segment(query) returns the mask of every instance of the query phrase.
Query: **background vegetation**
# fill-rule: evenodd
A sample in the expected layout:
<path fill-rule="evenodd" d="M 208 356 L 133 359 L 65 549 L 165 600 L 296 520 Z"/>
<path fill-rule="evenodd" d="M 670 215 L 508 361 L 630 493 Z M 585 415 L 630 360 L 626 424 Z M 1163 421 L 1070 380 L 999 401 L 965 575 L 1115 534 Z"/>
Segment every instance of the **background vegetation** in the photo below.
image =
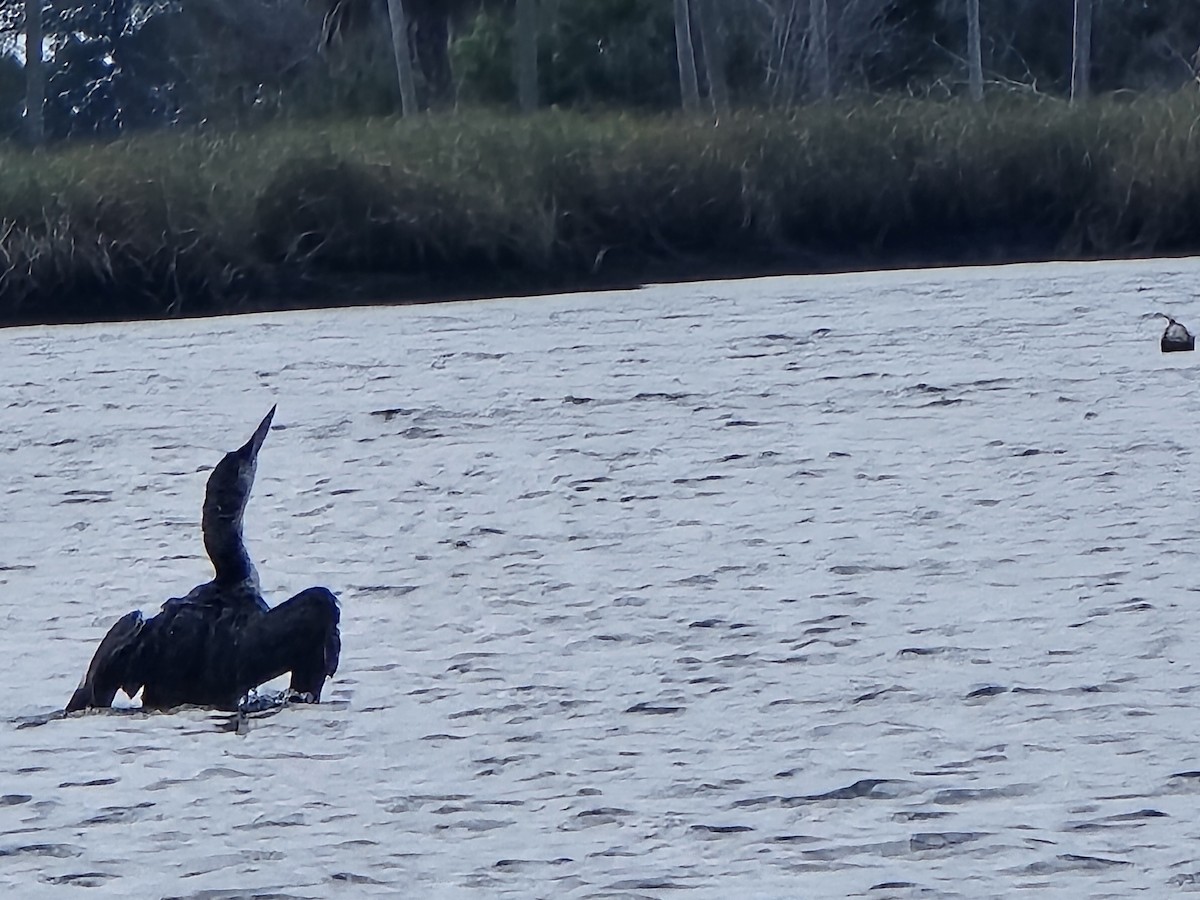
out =
<path fill-rule="evenodd" d="M 540 0 L 528 19 L 529 0 L 222 0 L 0 0 L 0 30 L 9 48 L 0 65 L 0 200 L 0 320 L 25 321 L 161 315 L 312 302 L 418 298 L 631 283 L 640 279 L 926 263 L 1200 251 L 1200 94 L 1196 87 L 1200 5 L 1187 0 L 1092 0 L 1088 102 L 1069 102 L 1081 0 L 981 0 L 979 58 L 986 88 L 983 102 L 972 102 L 968 0 Z M 34 130 L 36 60 L 27 60 L 23 39 L 31 23 L 43 27 L 42 118 Z"/>

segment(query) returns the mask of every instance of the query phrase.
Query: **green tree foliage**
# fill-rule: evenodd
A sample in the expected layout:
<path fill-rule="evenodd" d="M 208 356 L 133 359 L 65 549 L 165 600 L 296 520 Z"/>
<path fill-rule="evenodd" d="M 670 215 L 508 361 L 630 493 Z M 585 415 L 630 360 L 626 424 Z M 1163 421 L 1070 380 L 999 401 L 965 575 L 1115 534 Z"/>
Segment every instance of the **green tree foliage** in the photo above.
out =
<path fill-rule="evenodd" d="M 274 115 L 311 97 L 319 102 L 329 92 L 332 81 L 317 51 L 321 15 L 295 0 L 57 0 L 46 0 L 44 17 L 47 52 L 47 123 L 52 136 L 107 135 L 131 130 L 215 120 L 237 122 Z M 0 0 L 0 31 L 14 33 L 23 28 L 24 0 Z M 20 115 L 21 103 L 9 89 L 7 76 L 0 75 L 0 129 L 9 128 L 8 115 Z M 0 66 L 21 64 L 15 49 Z"/>
<path fill-rule="evenodd" d="M 1195 79 L 1195 55 L 1200 46 L 1200 4 L 1190 0 L 1093 0 L 1091 79 L 1093 90 L 1102 93 L 1119 90 L 1175 89 Z M 1041 92 L 1066 93 L 1070 86 L 1073 3 L 1041 0 L 1006 0 L 1002 3 L 985 2 L 981 3 L 984 65 L 994 79 Z M 965 5 L 959 0 L 940 0 L 927 4 L 923 15 L 906 23 L 914 26 L 910 37 L 919 40 L 922 33 L 935 35 L 937 51 L 926 54 L 925 77 L 945 75 L 955 55 L 965 55 Z"/>
<path fill-rule="evenodd" d="M 679 94 L 671 0 L 555 0 L 544 5 L 539 51 L 540 86 L 545 103 L 584 107 L 621 106 L 660 108 L 677 105 Z M 453 46 L 453 65 L 459 81 L 460 98 L 472 102 L 513 102 L 515 95 L 512 67 L 512 14 L 502 8 L 483 10 L 475 16 Z"/>
<path fill-rule="evenodd" d="M 155 4 L 128 0 L 97 0 L 88 4 L 60 9 L 50 20 L 49 36 L 54 50 L 48 77 L 47 130 L 57 136 L 111 134 L 126 130 L 171 125 L 178 119 L 180 108 L 177 90 L 181 78 L 168 56 L 160 51 L 167 19 L 165 15 L 153 15 Z"/>
<path fill-rule="evenodd" d="M 207 122 L 233 125 L 279 117 L 384 114 L 400 109 L 385 0 L 46 0 L 47 93 L 46 118 L 51 136 L 96 135 Z M 898 92 L 936 97 L 967 92 L 967 3 L 962 0 L 754 0 L 690 0 L 701 95 L 727 95 L 732 105 L 787 106 L 815 95 L 813 67 L 805 64 L 811 11 L 826 10 L 831 85 L 835 95 Z M 539 0 L 538 89 L 540 104 L 579 108 L 674 109 L 680 100 L 673 0 Z M 515 105 L 513 46 L 516 0 L 406 0 L 419 106 L 440 110 L 467 103 Z M 1195 0 L 1095 0 L 1090 81 L 1094 92 L 1173 90 L 1195 83 L 1200 65 L 1200 3 Z M 983 71 L 990 96 L 1005 91 L 1064 95 L 1070 87 L 1072 10 L 1071 0 L 984 0 L 980 3 Z M 10 36 L 0 59 L 0 135 L 18 131 L 23 107 L 21 35 L 26 0 L 0 0 L 0 33 Z M 705 39 L 704 10 L 714 11 L 716 41 Z"/>
<path fill-rule="evenodd" d="M 173 0 L 156 14 L 158 52 L 169 61 L 177 75 L 176 92 L 180 99 L 182 121 L 188 123 L 204 122 L 239 123 L 286 113 L 311 93 L 314 103 L 321 104 L 332 90 L 326 66 L 319 56 L 320 12 L 294 0 Z"/>

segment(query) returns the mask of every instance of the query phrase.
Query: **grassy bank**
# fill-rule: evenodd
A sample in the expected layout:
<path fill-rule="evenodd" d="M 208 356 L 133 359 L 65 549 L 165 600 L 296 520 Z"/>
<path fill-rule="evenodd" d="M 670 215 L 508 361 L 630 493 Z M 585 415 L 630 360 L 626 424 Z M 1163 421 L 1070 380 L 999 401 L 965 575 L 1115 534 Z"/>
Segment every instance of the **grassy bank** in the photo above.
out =
<path fill-rule="evenodd" d="M 675 118 L 587 117 L 549 112 L 527 120 L 482 113 L 417 119 L 288 124 L 242 133 L 158 133 L 98 146 L 74 145 L 48 151 L 0 150 L 0 321 L 45 321 L 182 314 L 364 299 L 410 299 L 633 282 L 644 277 L 817 270 L 911 263 L 1200 252 L 1200 94 L 1068 106 L 1057 101 L 1004 102 L 982 106 L 906 101 L 805 109 L 792 116 L 737 114 L 716 124 Z"/>

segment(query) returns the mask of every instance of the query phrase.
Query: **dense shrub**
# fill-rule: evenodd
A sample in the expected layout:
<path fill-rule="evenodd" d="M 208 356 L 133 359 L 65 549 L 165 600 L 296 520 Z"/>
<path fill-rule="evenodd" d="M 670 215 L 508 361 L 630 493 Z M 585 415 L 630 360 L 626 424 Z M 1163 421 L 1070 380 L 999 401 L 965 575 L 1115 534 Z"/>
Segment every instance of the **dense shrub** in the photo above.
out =
<path fill-rule="evenodd" d="M 1049 100 L 981 105 L 911 101 L 806 108 L 793 115 L 736 114 L 717 123 L 675 116 L 586 116 L 550 112 L 528 118 L 487 114 L 283 124 L 256 131 L 155 134 L 102 145 L 76 145 L 50 152 L 0 150 L 0 316 L 8 321 L 185 313 L 305 300 L 303 293 L 371 282 L 379 299 L 464 291 L 478 293 L 632 281 L 665 271 L 676 277 L 916 263 L 1200 251 L 1200 96 L 1183 94 L 1131 103 L 1107 101 L 1075 106 Z"/>

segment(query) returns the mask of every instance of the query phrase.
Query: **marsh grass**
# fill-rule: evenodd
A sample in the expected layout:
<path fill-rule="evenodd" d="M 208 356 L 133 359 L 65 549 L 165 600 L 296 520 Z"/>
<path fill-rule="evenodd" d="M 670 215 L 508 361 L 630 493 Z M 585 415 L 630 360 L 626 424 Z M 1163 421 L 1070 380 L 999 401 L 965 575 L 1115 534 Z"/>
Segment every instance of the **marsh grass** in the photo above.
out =
<path fill-rule="evenodd" d="M 159 133 L 101 145 L 71 145 L 45 152 L 0 149 L 0 319 L 18 321 L 154 316 L 293 304 L 307 293 L 343 303 L 357 285 L 382 276 L 397 300 L 504 284 L 534 288 L 637 280 L 660 271 L 734 274 L 900 264 L 1200 251 L 1200 96 L 1181 94 L 1070 106 L 1057 101 L 1002 101 L 981 106 L 898 100 L 810 107 L 790 115 L 743 112 L 715 122 L 672 117 L 588 116 L 551 112 L 525 119 L 478 111 L 401 121 L 294 122 L 238 133 Z"/>

